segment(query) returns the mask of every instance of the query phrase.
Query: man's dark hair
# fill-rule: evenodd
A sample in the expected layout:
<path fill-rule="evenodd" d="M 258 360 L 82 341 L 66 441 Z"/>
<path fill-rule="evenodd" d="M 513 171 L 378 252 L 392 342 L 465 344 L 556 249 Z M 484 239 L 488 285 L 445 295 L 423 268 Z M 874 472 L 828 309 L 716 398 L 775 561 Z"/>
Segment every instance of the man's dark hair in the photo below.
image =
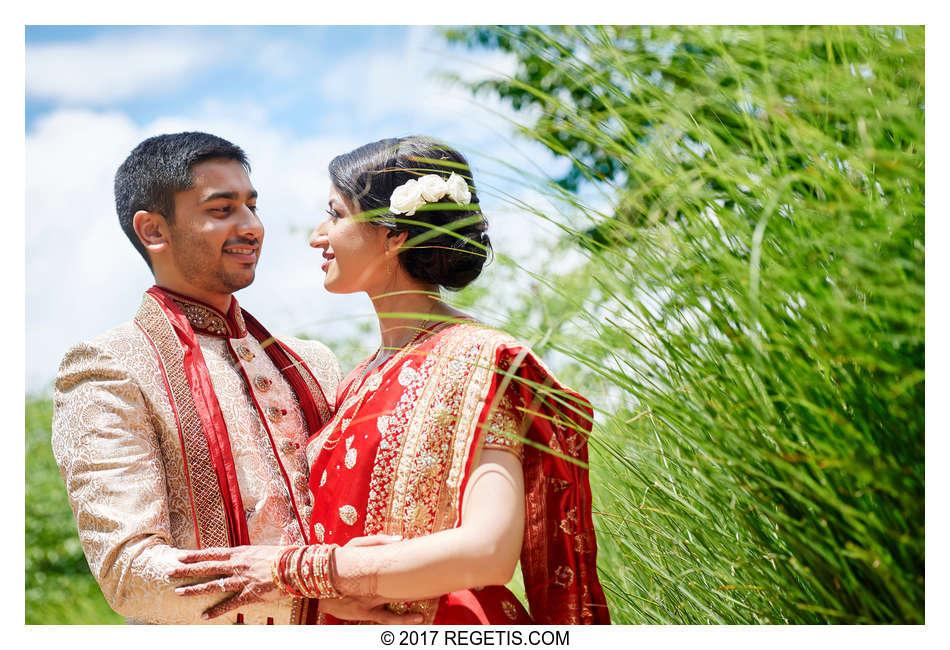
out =
<path fill-rule="evenodd" d="M 146 250 L 133 229 L 133 216 L 140 210 L 160 213 L 171 222 L 174 217 L 174 194 L 188 190 L 193 186 L 192 167 L 208 159 L 222 158 L 238 161 L 250 173 L 250 168 L 246 155 L 241 148 L 222 138 L 202 132 L 183 132 L 174 134 L 163 134 L 146 139 L 133 150 L 117 171 L 114 184 L 115 203 L 120 225 L 129 239 L 151 268 L 151 264 Z"/>

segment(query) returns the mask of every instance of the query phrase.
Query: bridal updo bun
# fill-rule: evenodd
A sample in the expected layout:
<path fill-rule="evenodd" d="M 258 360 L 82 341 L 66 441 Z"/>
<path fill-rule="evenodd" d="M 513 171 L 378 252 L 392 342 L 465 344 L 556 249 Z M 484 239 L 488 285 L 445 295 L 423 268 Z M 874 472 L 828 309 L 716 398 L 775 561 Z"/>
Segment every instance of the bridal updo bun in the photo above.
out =
<path fill-rule="evenodd" d="M 328 164 L 331 183 L 362 212 L 369 213 L 369 222 L 397 233 L 406 232 L 410 246 L 401 248 L 398 257 L 400 264 L 415 279 L 454 290 L 462 289 L 478 277 L 491 251 L 486 222 L 482 214 L 467 160 L 456 150 L 431 138 L 414 136 L 380 140 L 336 157 Z M 413 215 L 392 213 L 389 202 L 395 189 L 412 180 L 436 173 L 445 182 L 453 173 L 461 177 L 468 185 L 472 198 L 462 207 L 448 195 L 420 207 Z M 450 230 L 445 232 L 430 226 Z"/>

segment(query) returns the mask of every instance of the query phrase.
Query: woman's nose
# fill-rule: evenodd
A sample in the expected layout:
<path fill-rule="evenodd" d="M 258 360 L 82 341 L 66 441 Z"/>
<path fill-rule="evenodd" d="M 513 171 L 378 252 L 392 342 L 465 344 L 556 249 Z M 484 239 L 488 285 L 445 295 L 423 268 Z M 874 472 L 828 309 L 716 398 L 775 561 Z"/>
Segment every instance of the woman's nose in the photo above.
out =
<path fill-rule="evenodd" d="M 326 246 L 328 242 L 325 232 L 324 225 L 322 222 L 318 227 L 313 230 L 309 239 L 309 245 L 314 248 L 318 248 Z"/>

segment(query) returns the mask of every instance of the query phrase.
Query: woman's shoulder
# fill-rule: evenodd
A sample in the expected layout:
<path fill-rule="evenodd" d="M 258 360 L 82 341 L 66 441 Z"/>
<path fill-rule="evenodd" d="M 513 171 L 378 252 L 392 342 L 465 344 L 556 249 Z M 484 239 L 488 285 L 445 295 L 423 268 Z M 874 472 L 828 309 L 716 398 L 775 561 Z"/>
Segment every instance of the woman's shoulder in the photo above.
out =
<path fill-rule="evenodd" d="M 454 358 L 474 355 L 483 359 L 488 359 L 503 370 L 513 365 L 519 367 L 525 364 L 535 367 L 545 374 L 551 374 L 551 372 L 530 346 L 507 332 L 475 320 L 467 320 L 456 323 L 442 331 L 441 341 L 437 345 L 441 346 L 443 352 Z M 459 354 L 467 351 L 467 355 Z"/>
<path fill-rule="evenodd" d="M 526 347 L 511 335 L 499 329 L 473 319 L 462 319 L 443 329 L 441 338 L 446 344 L 476 346 L 480 347 L 489 346 L 501 349 L 520 348 Z"/>

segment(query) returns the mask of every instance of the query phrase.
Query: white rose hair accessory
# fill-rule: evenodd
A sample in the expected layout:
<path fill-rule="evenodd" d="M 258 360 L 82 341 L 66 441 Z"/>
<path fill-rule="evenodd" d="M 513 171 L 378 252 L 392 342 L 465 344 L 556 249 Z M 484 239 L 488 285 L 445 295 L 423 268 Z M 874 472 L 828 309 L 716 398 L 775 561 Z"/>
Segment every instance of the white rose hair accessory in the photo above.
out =
<path fill-rule="evenodd" d="M 435 203 L 448 195 L 457 205 L 464 205 L 471 202 L 471 193 L 468 185 L 462 177 L 453 172 L 445 181 L 438 174 L 429 174 L 416 179 L 412 179 L 401 185 L 394 190 L 390 199 L 390 211 L 394 214 L 405 214 L 412 217 L 418 208 L 428 203 Z"/>

